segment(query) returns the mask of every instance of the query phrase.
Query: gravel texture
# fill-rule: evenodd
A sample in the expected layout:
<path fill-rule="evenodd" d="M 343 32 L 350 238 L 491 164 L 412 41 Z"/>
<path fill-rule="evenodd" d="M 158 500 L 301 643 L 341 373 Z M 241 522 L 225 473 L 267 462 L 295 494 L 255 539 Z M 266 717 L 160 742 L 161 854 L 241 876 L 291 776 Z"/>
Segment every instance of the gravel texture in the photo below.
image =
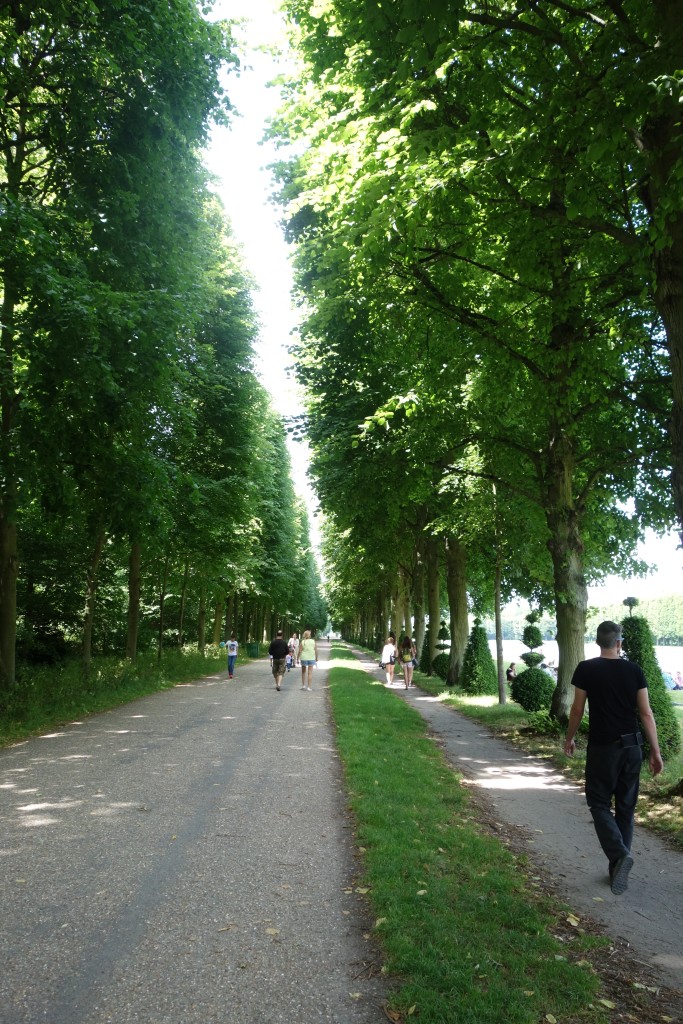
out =
<path fill-rule="evenodd" d="M 276 1024 L 282 1022 L 369 1024 L 384 1020 L 385 981 L 377 975 L 379 955 L 367 935 L 370 924 L 363 898 L 355 892 L 353 835 L 328 713 L 324 644 L 321 665 L 314 672 L 314 692 L 300 691 L 300 670 L 290 672 L 280 693 L 276 692 L 267 659 L 239 668 L 234 681 L 221 674 L 153 696 L 0 751 L 0 815 L 1 827 L 0 1020 L 5 1024 L 214 1024 Z"/>

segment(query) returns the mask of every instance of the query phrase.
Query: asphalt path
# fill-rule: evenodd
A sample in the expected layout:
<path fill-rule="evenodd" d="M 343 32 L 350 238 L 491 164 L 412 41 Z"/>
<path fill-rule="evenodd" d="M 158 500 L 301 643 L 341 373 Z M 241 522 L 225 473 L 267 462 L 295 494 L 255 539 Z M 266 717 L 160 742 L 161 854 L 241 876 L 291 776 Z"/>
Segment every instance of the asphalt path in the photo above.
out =
<path fill-rule="evenodd" d="M 396 679 L 392 689 L 422 715 L 449 762 L 490 806 L 503 834 L 510 828 L 514 829 L 516 843 L 529 857 L 537 873 L 579 917 L 600 923 L 606 933 L 627 943 L 635 958 L 649 965 L 665 985 L 683 991 L 683 855 L 644 828 L 636 826 L 632 852 L 635 862 L 626 892 L 618 897 L 610 892 L 606 861 L 598 843 L 582 789 L 545 760 L 533 757 L 498 738 L 482 726 L 416 687 L 406 691 L 403 682 Z M 365 668 L 377 678 L 385 678 L 377 663 L 358 650 L 354 652 Z"/>
<path fill-rule="evenodd" d="M 329 715 L 326 684 L 328 648 L 323 643 L 311 693 L 300 689 L 300 670 L 290 672 L 280 693 L 275 691 L 267 658 L 239 668 L 234 681 L 221 674 L 151 696 L 0 751 L 0 1020 L 5 1024 L 276 1024 L 282 1022 L 373 1024 L 383 1020 L 384 982 L 378 977 L 364 899 L 356 891 L 353 837 Z"/>

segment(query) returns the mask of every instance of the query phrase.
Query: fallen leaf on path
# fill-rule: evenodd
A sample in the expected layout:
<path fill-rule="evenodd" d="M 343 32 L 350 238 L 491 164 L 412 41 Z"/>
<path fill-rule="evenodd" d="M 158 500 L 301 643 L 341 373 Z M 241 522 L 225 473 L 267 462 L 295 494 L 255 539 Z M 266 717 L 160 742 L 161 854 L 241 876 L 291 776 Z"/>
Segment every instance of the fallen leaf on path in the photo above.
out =
<path fill-rule="evenodd" d="M 358 992 L 353 992 L 349 993 L 350 998 L 357 1000 L 361 998 L 362 997 L 362 993 Z"/>
<path fill-rule="evenodd" d="M 418 890 L 417 893 L 418 896 L 422 896 L 427 894 L 428 890 L 424 889 L 420 889 L 422 890 Z"/>
<path fill-rule="evenodd" d="M 599 999 L 599 1003 L 609 1009 L 616 1009 L 616 1004 L 611 1001 L 607 999 Z"/>
<path fill-rule="evenodd" d="M 278 935 L 280 934 L 280 930 L 275 928 L 267 928 L 266 930 L 266 934 L 271 935 Z"/>
<path fill-rule="evenodd" d="M 384 1013 L 388 1020 L 396 1023 L 401 1021 L 401 1014 L 399 1011 L 395 1011 L 388 1008 L 386 1004 L 383 1004 L 382 1008 L 383 1008 Z"/>
<path fill-rule="evenodd" d="M 386 917 L 379 917 L 375 922 L 374 928 L 378 928 L 379 927 L 387 921 Z"/>
<path fill-rule="evenodd" d="M 523 994 L 528 997 L 531 997 L 535 995 L 535 990 L 525 990 L 524 989 Z"/>
<path fill-rule="evenodd" d="M 547 1024 L 557 1024 L 557 1020 L 553 1014 L 549 1013 L 547 1014 L 546 1014 L 544 1019 L 549 1023 Z"/>
<path fill-rule="evenodd" d="M 414 1014 L 416 1010 L 416 1004 L 415 1004 L 408 1009 L 407 1013 L 409 1016 Z"/>
<path fill-rule="evenodd" d="M 362 894 L 366 894 L 371 890 L 367 887 L 357 887 L 355 891 L 357 893 Z"/>
<path fill-rule="evenodd" d="M 572 914 L 569 914 L 566 919 L 568 923 L 574 927 L 578 926 L 581 920 L 576 916 Z"/>

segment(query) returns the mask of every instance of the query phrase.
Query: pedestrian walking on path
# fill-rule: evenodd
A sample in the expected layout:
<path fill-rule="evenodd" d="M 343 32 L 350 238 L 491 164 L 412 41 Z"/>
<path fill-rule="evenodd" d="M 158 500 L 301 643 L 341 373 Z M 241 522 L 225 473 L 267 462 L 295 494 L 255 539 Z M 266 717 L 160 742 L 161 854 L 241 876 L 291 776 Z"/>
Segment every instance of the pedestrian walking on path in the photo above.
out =
<path fill-rule="evenodd" d="M 301 689 L 313 690 L 311 685 L 313 670 L 317 662 L 318 656 L 316 640 L 312 635 L 310 630 L 305 630 L 302 637 L 299 653 L 300 662 L 302 671 L 302 684 Z"/>
<path fill-rule="evenodd" d="M 275 687 L 277 691 L 281 691 L 281 684 L 287 668 L 286 661 L 289 648 L 287 643 L 284 639 L 282 630 L 278 630 L 275 638 L 271 641 L 268 652 L 271 659 L 271 670 L 275 680 Z"/>
<path fill-rule="evenodd" d="M 228 642 L 227 642 L 228 668 L 229 679 L 234 678 L 234 674 L 238 651 L 238 643 L 234 633 L 232 633 Z"/>
<path fill-rule="evenodd" d="M 451 765 L 463 775 L 465 781 L 487 803 L 500 834 L 522 850 L 532 862 L 534 872 L 580 915 L 598 923 L 614 938 L 626 938 L 636 956 L 650 964 L 665 984 L 683 991 L 683 936 L 678 909 L 683 905 L 683 854 L 636 824 L 634 844 L 648 872 L 631 878 L 627 897 L 613 895 L 602 869 L 596 869 L 591 851 L 595 843 L 595 833 L 581 788 L 568 779 L 548 760 L 533 757 L 498 738 L 475 721 L 421 690 L 418 685 L 409 690 L 399 689 L 392 692 L 409 703 L 422 715 Z M 378 664 L 361 651 L 353 652 L 371 675 L 380 678 Z"/>
<path fill-rule="evenodd" d="M 651 772 L 656 776 L 664 769 L 658 743 L 656 725 L 649 703 L 646 679 L 640 666 L 621 658 L 621 626 L 605 620 L 597 628 L 596 642 L 600 648 L 600 656 L 579 663 L 572 679 L 575 695 L 569 718 L 564 750 L 569 757 L 574 755 L 576 734 L 582 721 L 587 701 L 589 708 L 589 729 L 585 771 L 585 794 L 599 842 L 607 858 L 611 890 L 618 895 L 626 891 L 633 862 L 631 851 L 634 828 L 634 817 L 639 791 L 643 739 L 639 727 L 640 722 L 650 747 L 649 764 Z"/>

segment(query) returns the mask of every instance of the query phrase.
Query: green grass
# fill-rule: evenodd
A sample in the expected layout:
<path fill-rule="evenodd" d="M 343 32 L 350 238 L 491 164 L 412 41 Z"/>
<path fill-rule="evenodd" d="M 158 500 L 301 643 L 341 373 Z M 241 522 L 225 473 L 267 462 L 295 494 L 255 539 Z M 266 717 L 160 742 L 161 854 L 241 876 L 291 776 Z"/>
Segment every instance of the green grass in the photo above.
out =
<path fill-rule="evenodd" d="M 0 745 L 4 745 L 50 729 L 59 724 L 90 713 L 104 711 L 144 696 L 202 676 L 223 670 L 227 664 L 225 652 L 211 645 L 204 657 L 194 650 L 172 649 L 164 653 L 160 666 L 155 653 L 141 655 L 133 665 L 125 659 L 94 658 L 89 676 L 85 676 L 80 662 L 68 661 L 55 666 L 25 668 L 16 688 L 5 702 L 0 717 Z"/>
<path fill-rule="evenodd" d="M 343 648 L 334 648 L 330 688 L 339 752 L 345 767 L 351 807 L 357 820 L 357 836 L 364 858 L 365 878 L 376 919 L 375 929 L 385 952 L 388 971 L 400 981 L 392 998 L 392 1008 L 425 1024 L 533 1024 L 550 1014 L 561 1022 L 605 1019 L 597 1002 L 599 985 L 585 954 L 595 940 L 562 924 L 566 915 L 528 880 L 523 860 L 477 825 L 477 811 L 461 781 L 428 736 L 421 716 L 353 663 L 345 666 L 344 659 L 353 658 Z"/>

